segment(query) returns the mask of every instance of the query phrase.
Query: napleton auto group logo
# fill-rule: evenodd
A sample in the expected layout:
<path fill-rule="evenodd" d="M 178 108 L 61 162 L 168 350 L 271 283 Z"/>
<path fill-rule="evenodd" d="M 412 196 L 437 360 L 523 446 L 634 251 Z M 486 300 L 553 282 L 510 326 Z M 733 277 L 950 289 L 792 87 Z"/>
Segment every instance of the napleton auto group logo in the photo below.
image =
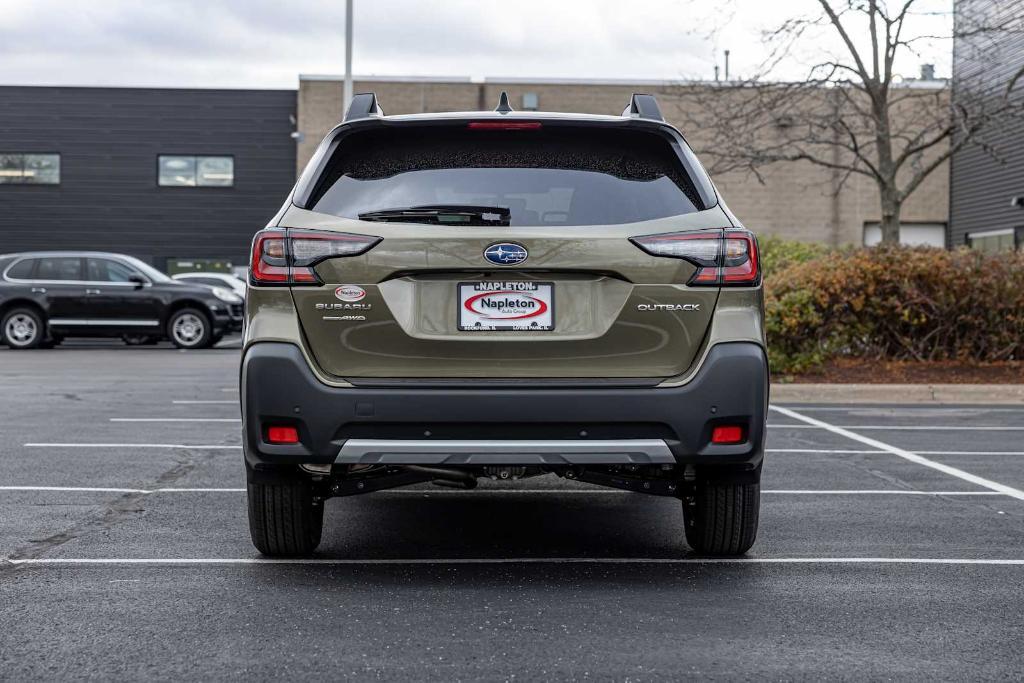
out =
<path fill-rule="evenodd" d="M 361 287 L 354 285 L 341 285 L 335 289 L 335 295 L 339 300 L 349 302 L 355 302 L 360 301 L 366 297 L 366 291 Z"/>

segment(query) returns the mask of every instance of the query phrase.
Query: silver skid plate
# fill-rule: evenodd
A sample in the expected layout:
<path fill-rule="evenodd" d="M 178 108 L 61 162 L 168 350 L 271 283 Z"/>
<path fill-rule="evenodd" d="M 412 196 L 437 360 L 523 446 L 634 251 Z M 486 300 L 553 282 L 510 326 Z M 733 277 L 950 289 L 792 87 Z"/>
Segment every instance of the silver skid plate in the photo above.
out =
<path fill-rule="evenodd" d="M 582 440 L 397 440 L 349 439 L 343 445 L 335 461 L 336 464 L 375 464 L 464 465 L 547 465 L 674 464 L 675 460 L 666 442 L 661 439 Z"/>

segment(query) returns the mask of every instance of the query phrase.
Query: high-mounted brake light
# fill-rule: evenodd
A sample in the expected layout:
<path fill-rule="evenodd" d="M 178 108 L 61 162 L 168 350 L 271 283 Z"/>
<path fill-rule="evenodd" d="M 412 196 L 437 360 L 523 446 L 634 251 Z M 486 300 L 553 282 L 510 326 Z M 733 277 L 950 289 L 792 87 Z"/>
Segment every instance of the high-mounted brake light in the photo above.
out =
<path fill-rule="evenodd" d="M 693 286 L 754 286 L 760 283 L 759 255 L 756 238 L 749 231 L 742 229 L 715 229 L 698 231 L 671 233 L 630 238 L 632 242 L 650 255 L 683 259 L 697 266 L 697 270 L 686 284 Z"/>
<path fill-rule="evenodd" d="M 325 231 L 288 229 L 267 229 L 256 233 L 253 243 L 250 267 L 250 282 L 255 285 L 285 285 L 320 284 L 313 267 L 324 260 L 337 257 L 355 256 L 364 253 L 381 241 L 379 237 Z"/>
<path fill-rule="evenodd" d="M 537 130 L 542 128 L 542 122 L 504 121 L 475 121 L 468 124 L 468 129 L 483 130 Z"/>

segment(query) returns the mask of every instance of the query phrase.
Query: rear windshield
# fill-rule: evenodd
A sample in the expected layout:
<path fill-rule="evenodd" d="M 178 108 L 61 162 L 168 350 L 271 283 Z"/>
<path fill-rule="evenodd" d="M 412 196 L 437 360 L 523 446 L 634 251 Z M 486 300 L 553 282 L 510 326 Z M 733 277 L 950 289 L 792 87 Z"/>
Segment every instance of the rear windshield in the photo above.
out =
<path fill-rule="evenodd" d="M 622 224 L 685 214 L 699 210 L 699 198 L 668 140 L 653 132 L 549 127 L 538 130 L 493 131 L 462 128 L 395 128 L 358 132 L 343 140 L 312 197 L 314 211 L 352 218 L 368 212 L 426 206 L 455 205 L 508 208 L 511 226 L 582 225 Z"/>

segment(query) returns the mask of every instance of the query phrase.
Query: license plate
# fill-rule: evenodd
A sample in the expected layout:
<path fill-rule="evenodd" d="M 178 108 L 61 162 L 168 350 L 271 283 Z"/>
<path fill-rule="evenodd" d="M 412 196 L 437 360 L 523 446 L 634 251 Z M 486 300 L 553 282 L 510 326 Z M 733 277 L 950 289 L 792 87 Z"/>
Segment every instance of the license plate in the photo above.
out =
<path fill-rule="evenodd" d="M 554 284 L 522 281 L 497 282 L 483 282 L 458 283 L 458 294 L 459 310 L 458 329 L 464 331 L 550 331 L 554 329 Z"/>

